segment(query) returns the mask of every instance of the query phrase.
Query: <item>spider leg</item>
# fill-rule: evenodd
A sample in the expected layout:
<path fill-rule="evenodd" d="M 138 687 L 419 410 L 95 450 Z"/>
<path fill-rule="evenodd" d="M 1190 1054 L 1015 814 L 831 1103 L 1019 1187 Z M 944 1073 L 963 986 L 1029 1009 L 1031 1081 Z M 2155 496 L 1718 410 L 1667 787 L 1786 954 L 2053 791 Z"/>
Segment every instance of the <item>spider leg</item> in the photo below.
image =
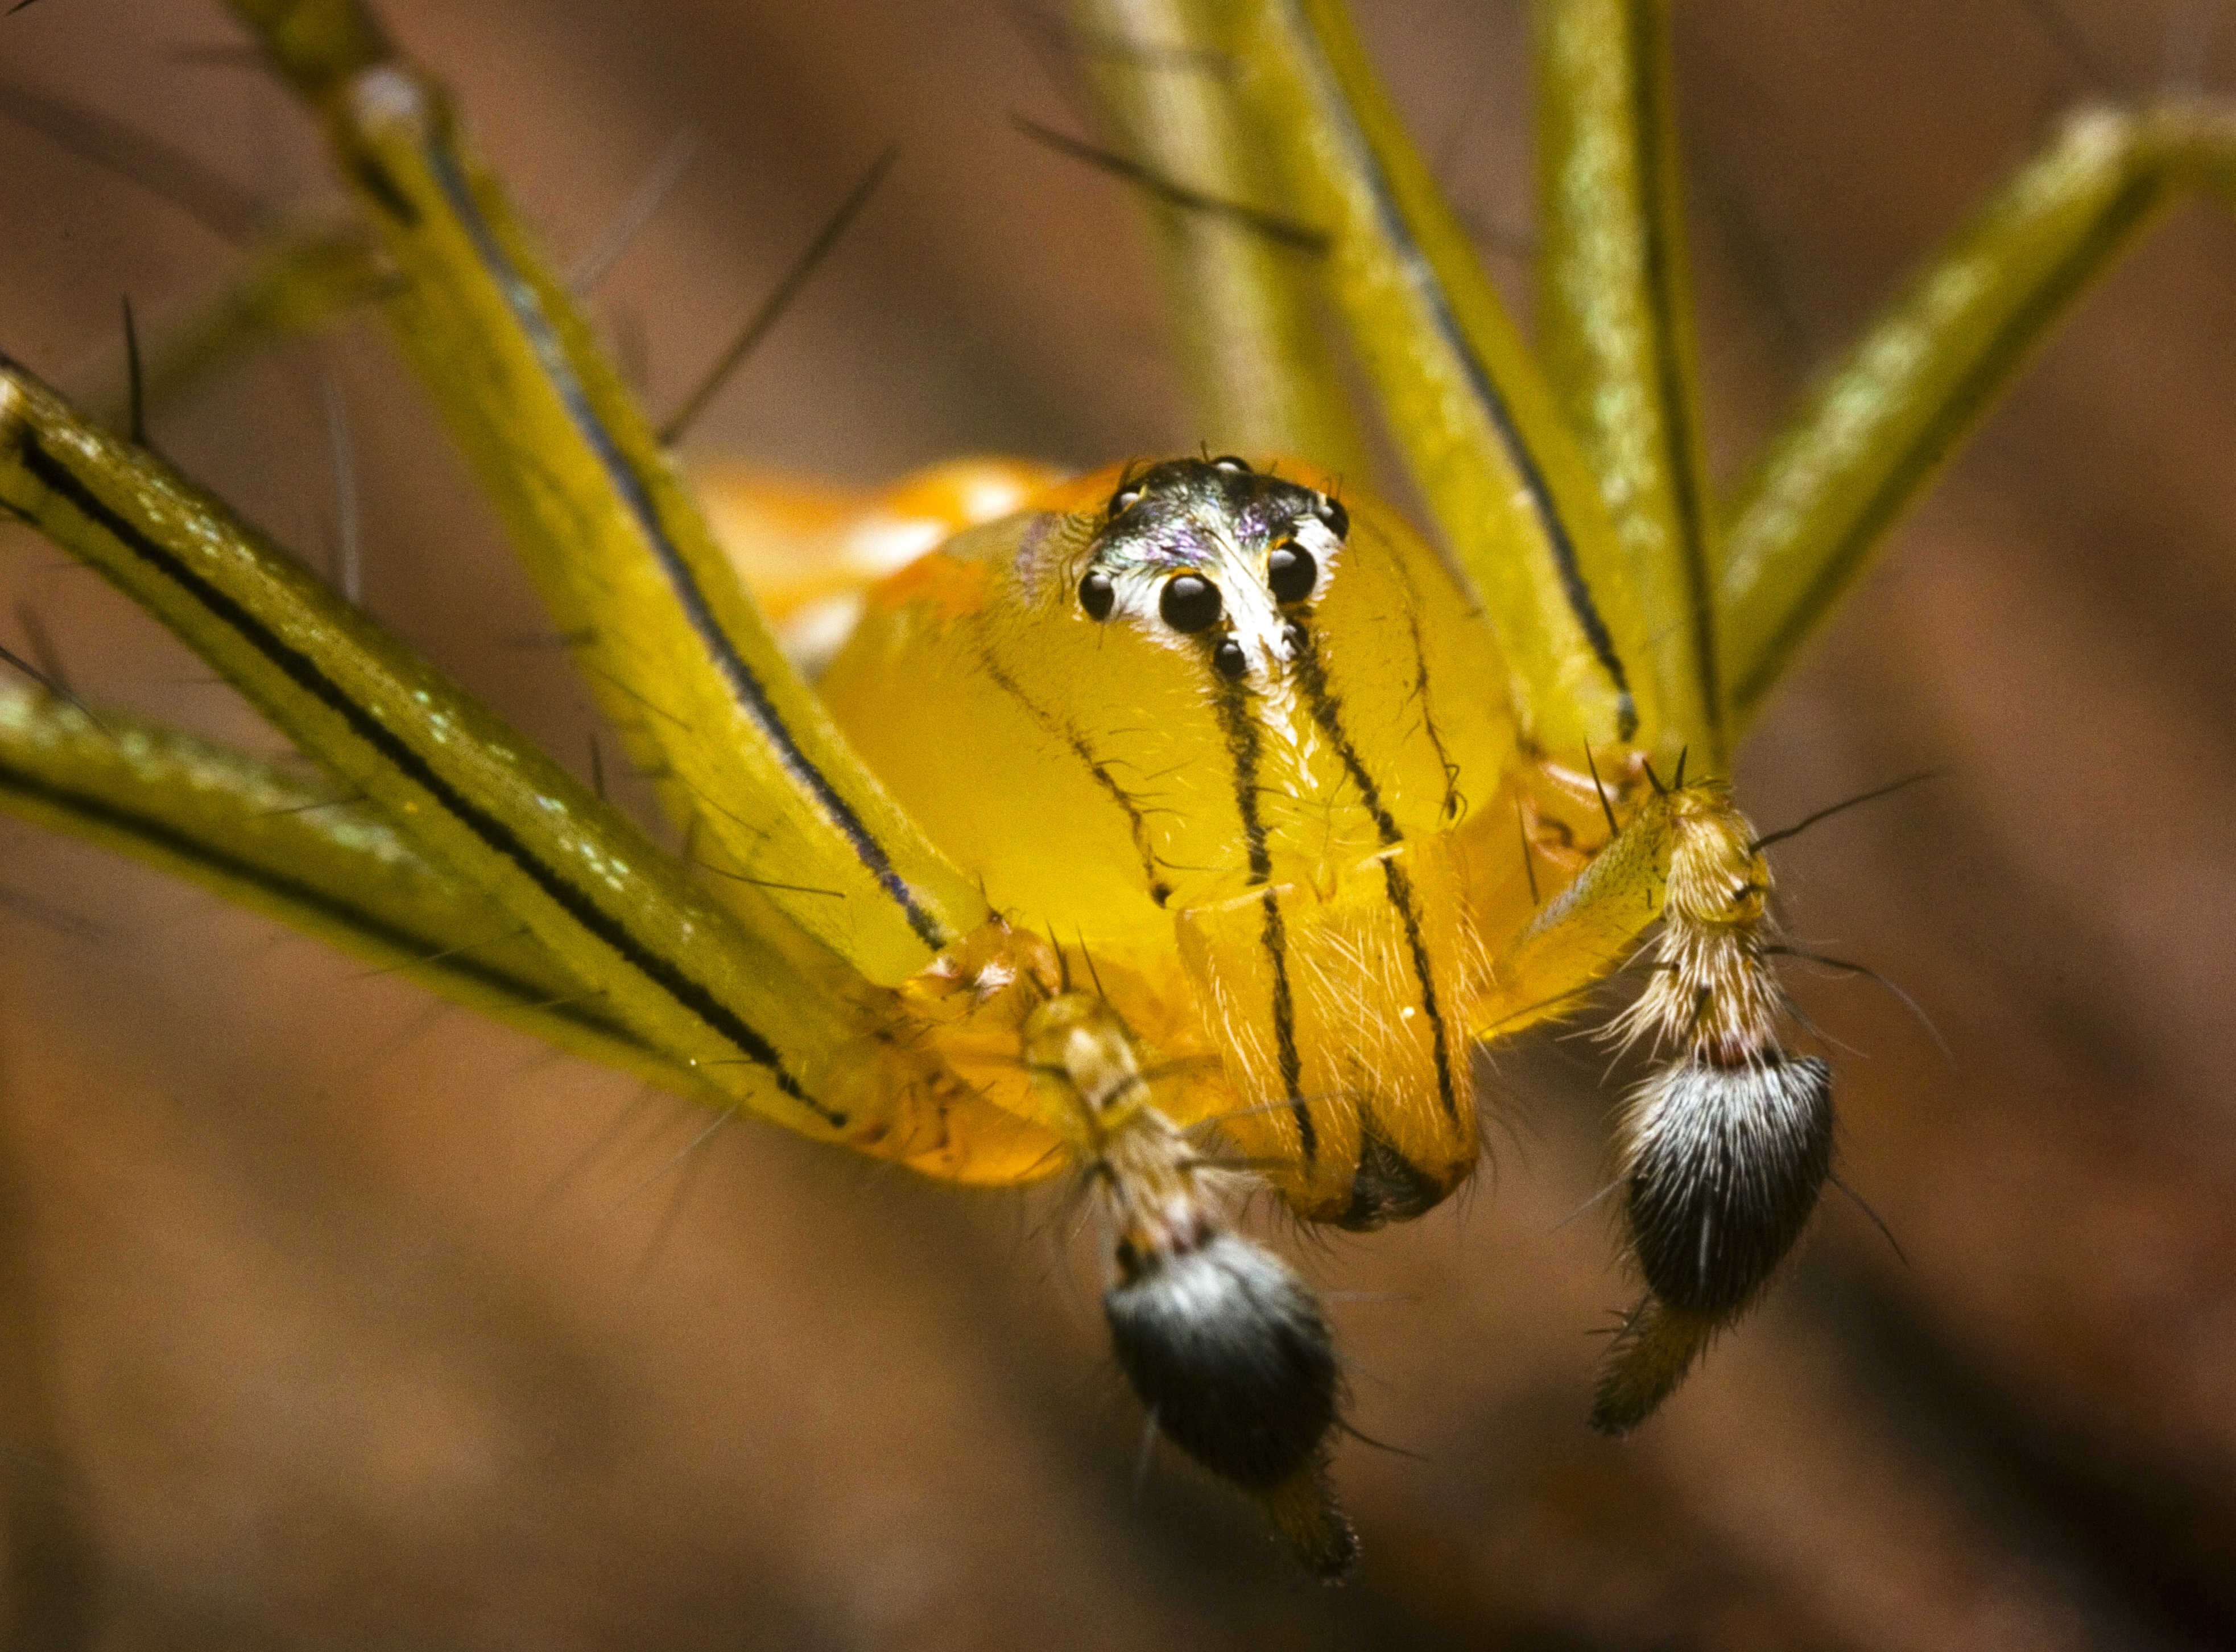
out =
<path fill-rule="evenodd" d="M 1509 1038 L 1536 1023 L 1571 1015 L 1579 1008 L 1579 991 L 1613 972 L 1636 951 L 1641 938 L 1662 916 L 1670 862 L 1675 846 L 1673 813 L 1659 795 L 1635 809 L 1560 894 L 1541 905 L 1491 962 L 1489 990 L 1474 1005 L 1470 1025 L 1475 1037 L 1484 1041 Z M 1490 927 L 1501 913 L 1479 911 L 1479 920 Z"/>
<path fill-rule="evenodd" d="M 1317 313 L 1321 253 L 1282 245 L 1233 215 L 1177 206 L 1145 194 L 1167 299 L 1199 420 L 1198 437 L 1210 451 L 1292 455 L 1338 476 L 1367 475 L 1365 452 Z M 1240 22 L 1233 8 L 1197 0 L 1076 0 L 1069 39 L 1121 154 L 1208 200 L 1240 201 L 1279 201 L 1273 161 L 1248 119 L 1233 82 L 1240 70 Z"/>
<path fill-rule="evenodd" d="M 407 352 L 474 461 L 562 632 L 591 634 L 582 657 L 602 703 L 632 736 L 640 766 L 662 776 L 662 800 L 678 819 L 693 814 L 790 918 L 873 981 L 899 983 L 990 918 L 978 891 L 914 826 L 847 747 L 812 694 L 790 669 L 649 425 L 594 346 L 572 296 L 537 256 L 490 176 L 466 150 L 442 89 L 396 55 L 367 10 L 352 0 L 235 0 L 280 73 L 324 119 L 335 154 L 402 279 L 389 307 Z"/>
<path fill-rule="evenodd" d="M 396 280 L 368 226 L 355 212 L 318 215 L 289 224 L 251 246 L 243 264 L 209 288 L 155 314 L 143 329 L 144 388 L 148 406 L 162 406 L 248 356 L 286 339 L 318 334 L 350 310 L 388 294 Z M 63 385 L 106 426 L 122 431 L 128 415 L 128 372 L 121 339 L 103 348 L 93 360 L 64 377 Z"/>
<path fill-rule="evenodd" d="M 1402 128 L 1335 0 L 1264 0 L 1251 9 L 1244 92 L 1281 164 L 1295 212 L 1331 235 L 1325 282 L 1384 411 L 1388 426 L 1450 549 L 1473 583 L 1508 664 L 1516 709 L 1527 738 L 1543 752 L 1575 753 L 1586 745 L 1657 747 L 1665 728 L 1645 605 L 1594 475 L 1554 393 L 1480 267 L 1469 240 Z"/>
<path fill-rule="evenodd" d="M 1719 623 L 1733 732 L 1750 722 L 1810 634 L 1866 569 L 1890 528 L 2079 295 L 2180 194 L 2200 188 L 2236 206 L 2236 111 L 2223 104 L 2171 101 L 2129 109 L 2094 103 L 2073 112 L 1935 257 L 1799 405 L 1725 502 Z"/>
<path fill-rule="evenodd" d="M 718 1096 L 702 1079 L 661 1055 L 615 1017 L 609 1006 L 494 901 L 426 861 L 400 833 L 362 802 L 251 756 L 104 708 L 97 725 L 83 713 L 36 690 L 0 693 L 0 809 L 128 856 L 337 946 L 380 970 L 403 974 L 454 1002 L 491 1015 L 572 1053 L 621 1069 L 678 1094 Z"/>
<path fill-rule="evenodd" d="M 0 363 L 0 503 L 102 572 L 210 662 L 322 767 L 344 795 L 362 796 L 408 833 L 416 846 L 523 926 L 635 1035 L 730 1098 L 812 1135 L 850 1140 L 873 1126 L 841 1092 L 864 1089 L 845 1060 L 862 1031 L 845 972 L 804 945 L 750 933 L 614 809 L 158 457 L 95 429 L 23 370 Z"/>
<path fill-rule="evenodd" d="M 1716 526 L 1707 482 L 1670 62 L 1668 0 L 1538 0 L 1536 8 L 1539 187 L 1537 328 L 1546 372 L 1595 473 L 1653 629 L 1647 640 L 1663 718 L 1655 759 L 1687 747 L 1710 772 L 1722 772 L 1726 749 L 1715 635 Z"/>

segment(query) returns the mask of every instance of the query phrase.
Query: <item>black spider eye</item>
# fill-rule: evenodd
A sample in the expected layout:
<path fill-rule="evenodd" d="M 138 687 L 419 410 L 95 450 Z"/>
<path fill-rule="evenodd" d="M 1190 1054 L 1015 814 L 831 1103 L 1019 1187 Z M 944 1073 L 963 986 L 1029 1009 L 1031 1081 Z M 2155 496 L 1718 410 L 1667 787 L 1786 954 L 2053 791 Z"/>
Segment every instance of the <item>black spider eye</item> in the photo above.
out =
<path fill-rule="evenodd" d="M 1219 643 L 1212 657 L 1214 668 L 1224 676 L 1231 680 L 1241 678 L 1247 670 L 1248 661 L 1246 651 L 1237 641 L 1230 637 Z"/>
<path fill-rule="evenodd" d="M 1114 518 L 1127 510 L 1141 497 L 1142 490 L 1137 485 L 1129 484 L 1121 487 L 1111 496 L 1107 507 L 1107 514 Z"/>
<path fill-rule="evenodd" d="M 1099 622 L 1106 620 L 1113 610 L 1115 601 L 1115 589 L 1108 575 L 1099 569 L 1092 569 L 1083 576 L 1077 589 L 1082 607 L 1091 619 Z"/>
<path fill-rule="evenodd" d="M 1330 497 L 1323 496 L 1317 507 L 1316 513 L 1338 540 L 1347 539 L 1350 525 L 1349 513 L 1341 502 Z"/>
<path fill-rule="evenodd" d="M 1273 546 L 1267 555 L 1267 582 L 1277 601 L 1286 605 L 1309 599 L 1317 583 L 1317 563 L 1310 553 L 1292 541 L 1285 541 Z"/>
<path fill-rule="evenodd" d="M 1251 473 L 1252 468 L 1248 463 L 1241 457 L 1232 455 L 1223 455 L 1210 461 L 1213 468 L 1231 472 L 1247 475 Z"/>
<path fill-rule="evenodd" d="M 1160 611 L 1164 621 L 1176 631 L 1185 634 L 1200 633 L 1219 622 L 1224 608 L 1219 589 L 1197 575 L 1182 573 L 1167 581 L 1160 596 Z"/>

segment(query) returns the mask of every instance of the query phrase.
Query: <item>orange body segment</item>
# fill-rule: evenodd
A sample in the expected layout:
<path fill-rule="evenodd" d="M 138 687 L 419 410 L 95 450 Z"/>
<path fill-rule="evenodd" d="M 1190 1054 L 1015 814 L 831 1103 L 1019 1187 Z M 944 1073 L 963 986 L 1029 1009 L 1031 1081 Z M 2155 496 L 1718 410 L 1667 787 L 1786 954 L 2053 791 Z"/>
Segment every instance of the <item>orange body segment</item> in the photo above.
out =
<path fill-rule="evenodd" d="M 1428 1208 L 1466 1176 L 1477 1155 L 1470 1030 L 1495 952 L 1529 920 L 1520 840 L 1472 818 L 1486 808 L 1508 819 L 1526 755 L 1501 686 L 1504 668 L 1465 590 L 1395 514 L 1287 461 L 1258 468 L 1223 458 L 1125 467 L 1042 485 L 1026 509 L 968 527 L 866 587 L 855 625 L 820 681 L 832 714 L 897 798 L 1022 934 L 1046 937 L 1075 973 L 1091 970 L 1142 1042 L 1159 1106 L 1184 1123 L 1216 1119 L 1226 1137 L 1306 1217 L 1365 1227 Z M 826 554 L 789 588 L 867 563 L 827 553 L 862 531 L 818 498 L 793 512 Z M 985 1094 L 1011 1096 L 1000 1030 L 976 1056 Z M 766 510 L 746 491 L 728 519 L 786 520 L 780 494 Z M 764 545 L 744 565 L 780 561 Z"/>

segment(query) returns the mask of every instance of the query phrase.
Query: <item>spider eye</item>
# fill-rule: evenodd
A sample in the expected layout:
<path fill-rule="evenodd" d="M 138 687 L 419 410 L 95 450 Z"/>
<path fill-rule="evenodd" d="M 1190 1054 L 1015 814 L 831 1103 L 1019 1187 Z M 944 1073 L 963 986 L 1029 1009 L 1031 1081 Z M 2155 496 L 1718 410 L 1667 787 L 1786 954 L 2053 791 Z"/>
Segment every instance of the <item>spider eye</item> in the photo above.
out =
<path fill-rule="evenodd" d="M 1330 497 L 1322 496 L 1316 508 L 1316 514 L 1338 540 L 1347 539 L 1351 519 L 1347 510 L 1341 502 Z"/>
<path fill-rule="evenodd" d="M 1214 469 L 1233 473 L 1246 475 L 1252 473 L 1252 467 L 1244 458 L 1232 455 L 1223 455 L 1210 461 Z"/>
<path fill-rule="evenodd" d="M 1160 613 L 1166 622 L 1179 633 L 1194 634 L 1206 630 L 1220 620 L 1224 608 L 1219 589 L 1197 575 L 1183 573 L 1167 581 L 1160 596 Z"/>
<path fill-rule="evenodd" d="M 1213 655 L 1213 664 L 1220 675 L 1231 680 L 1239 679 L 1246 674 L 1248 667 L 1247 656 L 1242 646 L 1230 636 L 1219 644 Z"/>
<path fill-rule="evenodd" d="M 1310 597 L 1317 585 L 1317 562 L 1309 552 L 1292 541 L 1284 541 L 1270 550 L 1266 563 L 1268 585 L 1278 602 L 1286 604 L 1299 602 Z"/>
<path fill-rule="evenodd" d="M 1121 487 L 1111 496 L 1107 507 L 1107 514 L 1114 518 L 1125 511 L 1141 497 L 1142 490 L 1137 484 L 1128 484 Z"/>
<path fill-rule="evenodd" d="M 1115 588 L 1108 575 L 1099 569 L 1092 569 L 1082 577 L 1078 587 L 1079 600 L 1083 609 L 1091 619 L 1099 622 L 1106 620 L 1113 610 L 1115 601 Z"/>

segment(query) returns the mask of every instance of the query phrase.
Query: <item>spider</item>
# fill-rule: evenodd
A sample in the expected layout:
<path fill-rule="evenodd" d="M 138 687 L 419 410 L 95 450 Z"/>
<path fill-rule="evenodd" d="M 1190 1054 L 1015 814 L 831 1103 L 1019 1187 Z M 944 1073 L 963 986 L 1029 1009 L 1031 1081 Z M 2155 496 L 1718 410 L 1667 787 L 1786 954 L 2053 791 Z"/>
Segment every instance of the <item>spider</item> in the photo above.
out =
<path fill-rule="evenodd" d="M 908 813 L 891 808 L 775 660 L 608 374 L 440 125 L 431 85 L 387 61 L 361 14 L 302 7 L 293 72 L 345 126 L 345 164 L 396 266 L 408 334 L 529 542 L 566 636 L 686 829 L 681 865 L 271 552 L 135 443 L 103 440 L 26 375 L 14 381 L 10 505 L 154 606 L 343 784 L 343 804 L 52 698 L 27 700 L 25 809 L 222 887 L 491 1011 L 681 1091 L 953 1179 L 1004 1182 L 1085 1168 L 1107 1206 L 1118 1357 L 1171 1438 L 1259 1497 L 1308 1564 L 1339 1574 L 1351 1550 L 1324 1473 L 1340 1379 L 1319 1311 L 1287 1267 L 1227 1224 L 1225 1182 L 1258 1177 L 1307 1219 L 1369 1227 L 1433 1206 L 1476 1162 L 1466 1043 L 1561 1010 L 1661 925 L 1629 1029 L 1666 1054 L 1628 1113 L 1621 1188 L 1647 1293 L 1612 1358 L 1597 1415 L 1617 1430 L 1643 1418 L 1711 1337 L 1754 1301 L 1813 1206 L 1831 1153 L 1829 1070 L 1782 1049 L 1763 846 L 1719 778 L 1732 745 L 1805 633 L 2022 346 L 2221 132 L 2206 109 L 2079 116 L 1918 305 L 1977 306 L 1926 350 L 1899 314 L 1772 454 L 1720 549 L 1701 478 L 1656 15 L 1571 7 L 1550 43 L 1543 314 L 1549 382 L 1505 329 L 1330 12 L 1270 13 L 1214 53 L 1248 68 L 1239 88 L 1192 84 L 1146 59 L 1107 71 L 1121 150 L 1147 156 L 1208 106 L 1297 142 L 1229 162 L 1194 142 L 1152 161 L 1151 181 L 1199 180 L 1169 210 L 1178 277 L 1240 344 L 1206 387 L 1203 451 L 1051 487 L 1008 515 L 883 582 L 824 680 L 830 708 Z M 1326 282 L 1459 575 L 1344 477 L 1366 470 L 1288 305 Z M 1606 144 L 1628 129 L 1665 210 L 1610 214 Z M 1005 844 L 982 819 L 1023 769 L 1061 829 Z M 906 721 L 929 705 L 983 746 L 972 785 L 961 738 L 929 743 Z M 1139 39 L 1154 19 L 1095 24 Z"/>

